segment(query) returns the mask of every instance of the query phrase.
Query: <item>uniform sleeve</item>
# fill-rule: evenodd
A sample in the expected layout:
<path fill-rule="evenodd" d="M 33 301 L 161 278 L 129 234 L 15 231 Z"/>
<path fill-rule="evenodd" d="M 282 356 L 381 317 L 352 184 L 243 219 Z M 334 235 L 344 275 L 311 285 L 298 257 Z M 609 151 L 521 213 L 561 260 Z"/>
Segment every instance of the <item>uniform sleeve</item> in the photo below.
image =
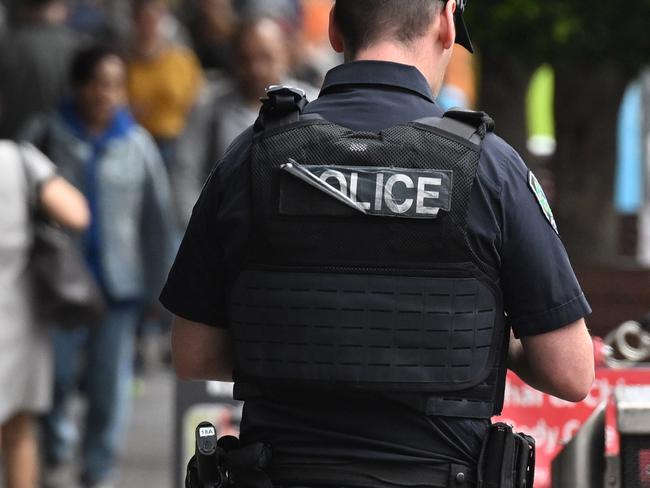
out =
<path fill-rule="evenodd" d="M 516 337 L 533 336 L 549 332 L 570 324 L 591 313 L 590 307 L 579 285 L 562 242 L 552 223 L 554 219 L 547 208 L 545 213 L 545 198 L 541 192 L 533 190 L 529 170 L 516 152 L 509 147 L 501 166 L 503 172 L 500 196 L 501 228 L 501 286 L 503 293 L 505 310 Z"/>
<path fill-rule="evenodd" d="M 235 141 L 210 175 L 193 210 L 188 227 L 160 298 L 161 303 L 171 312 L 185 319 L 217 327 L 227 328 L 226 299 L 238 260 L 238 256 L 246 242 L 248 215 L 247 203 L 248 199 L 245 189 L 245 179 L 240 178 L 244 163 L 248 158 L 252 131 L 247 131 Z"/>

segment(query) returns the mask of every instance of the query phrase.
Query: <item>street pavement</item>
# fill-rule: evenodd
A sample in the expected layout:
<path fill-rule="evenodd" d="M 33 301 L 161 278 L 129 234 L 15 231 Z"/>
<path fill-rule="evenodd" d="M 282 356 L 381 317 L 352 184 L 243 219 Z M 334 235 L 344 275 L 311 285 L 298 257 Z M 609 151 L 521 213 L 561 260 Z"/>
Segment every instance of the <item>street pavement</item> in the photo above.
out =
<path fill-rule="evenodd" d="M 142 381 L 141 391 L 135 395 L 133 412 L 127 437 L 125 449 L 121 458 L 115 488 L 179 488 L 172 485 L 174 443 L 173 420 L 173 406 L 174 378 L 171 372 L 162 370 L 148 372 Z"/>
<path fill-rule="evenodd" d="M 174 378 L 172 373 L 160 364 L 148 370 L 144 377 L 134 385 L 133 408 L 127 434 L 125 447 L 120 457 L 114 488 L 183 488 L 172 485 L 173 435 L 173 406 Z M 62 488 L 79 488 L 76 480 L 80 467 L 75 464 L 56 473 L 57 482 L 56 486 Z M 78 419 L 82 416 L 83 408 L 81 401 L 76 401 L 73 409 Z M 0 488 L 4 487 L 0 476 Z"/>

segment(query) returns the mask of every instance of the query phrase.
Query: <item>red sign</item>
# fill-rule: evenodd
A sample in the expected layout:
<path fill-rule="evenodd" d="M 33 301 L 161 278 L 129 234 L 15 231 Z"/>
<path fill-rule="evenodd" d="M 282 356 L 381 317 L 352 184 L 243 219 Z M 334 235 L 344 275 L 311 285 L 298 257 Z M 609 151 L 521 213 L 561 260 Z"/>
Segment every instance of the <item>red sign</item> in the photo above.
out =
<path fill-rule="evenodd" d="M 590 393 L 584 401 L 576 404 L 564 401 L 539 392 L 525 384 L 510 371 L 507 380 L 504 409 L 501 417 L 493 420 L 509 423 L 517 430 L 531 435 L 536 439 L 537 455 L 535 488 L 551 488 L 551 462 L 565 443 L 569 441 L 575 433 L 598 405 L 611 399 L 616 387 L 634 385 L 650 385 L 650 369 L 645 368 L 618 370 L 603 368 L 597 370 L 596 379 Z M 615 418 L 609 409 L 607 419 L 607 454 L 618 453 L 618 437 L 616 431 Z"/>
<path fill-rule="evenodd" d="M 639 479 L 641 483 L 641 488 L 650 488 L 650 450 L 644 449 L 646 450 L 640 450 L 638 454 L 639 458 L 638 460 L 639 472 Z"/>

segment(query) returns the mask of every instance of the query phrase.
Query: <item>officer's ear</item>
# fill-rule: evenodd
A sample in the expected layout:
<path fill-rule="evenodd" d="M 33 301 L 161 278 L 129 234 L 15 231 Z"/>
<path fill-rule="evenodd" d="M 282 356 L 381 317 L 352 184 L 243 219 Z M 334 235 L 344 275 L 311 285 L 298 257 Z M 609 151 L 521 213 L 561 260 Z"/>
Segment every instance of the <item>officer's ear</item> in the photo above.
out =
<path fill-rule="evenodd" d="M 330 12 L 329 23 L 329 37 L 330 43 L 335 52 L 340 53 L 344 53 L 344 44 L 342 35 L 336 21 L 335 15 L 335 11 L 336 5 L 333 5 Z"/>
<path fill-rule="evenodd" d="M 443 10 L 440 15 L 440 20 L 439 39 L 444 49 L 451 49 L 454 45 L 456 37 L 456 31 L 454 19 L 454 14 L 457 7 L 455 0 L 453 0 L 445 3 Z"/>

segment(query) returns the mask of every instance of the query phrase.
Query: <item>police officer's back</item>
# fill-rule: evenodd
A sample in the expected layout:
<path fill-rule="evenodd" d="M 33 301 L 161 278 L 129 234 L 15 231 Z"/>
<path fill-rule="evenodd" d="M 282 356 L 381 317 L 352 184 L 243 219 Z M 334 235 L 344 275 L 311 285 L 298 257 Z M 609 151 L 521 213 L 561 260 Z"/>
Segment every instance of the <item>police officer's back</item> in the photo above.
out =
<path fill-rule="evenodd" d="M 472 49 L 456 3 L 434 0 L 388 1 L 337 0 L 330 34 L 333 46 L 352 61 L 329 72 L 319 97 L 299 117 L 300 100 L 290 91 L 272 91 L 257 125 L 240 136 L 213 172 L 196 207 L 181 250 L 161 299 L 178 317 L 174 329 L 174 354 L 177 371 L 183 377 L 231 380 L 234 368 L 236 397 L 246 400 L 241 436 L 242 444 L 269 443 L 274 458 L 266 470 L 274 483 L 283 485 L 390 486 L 446 486 L 455 471 L 473 472 L 492 416 L 501 410 L 507 356 L 511 367 L 532 385 L 570 401 L 584 398 L 594 376 L 591 346 L 583 318 L 590 310 L 572 271 L 542 190 L 513 149 L 492 133 L 492 122 L 486 115 L 457 113 L 444 118 L 435 101 L 455 39 Z M 510 339 L 510 327 L 521 340 Z"/>

